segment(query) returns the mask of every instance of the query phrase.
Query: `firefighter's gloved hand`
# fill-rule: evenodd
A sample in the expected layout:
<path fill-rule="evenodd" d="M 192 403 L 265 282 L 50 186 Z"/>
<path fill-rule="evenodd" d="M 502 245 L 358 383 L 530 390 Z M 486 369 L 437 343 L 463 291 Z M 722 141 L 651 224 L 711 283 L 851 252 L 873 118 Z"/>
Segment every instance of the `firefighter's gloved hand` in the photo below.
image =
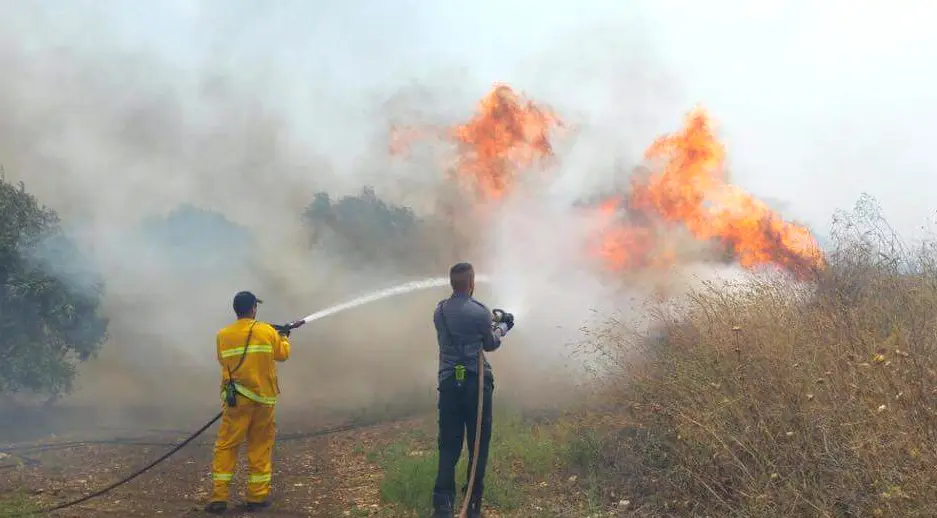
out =
<path fill-rule="evenodd" d="M 278 332 L 280 334 L 285 337 L 289 337 L 292 330 L 302 326 L 306 323 L 305 320 L 297 320 L 299 321 L 290 322 L 286 324 L 273 326 Z"/>
<path fill-rule="evenodd" d="M 496 324 L 504 323 L 508 325 L 506 331 L 508 331 L 513 328 L 514 324 L 514 315 L 505 311 L 497 308 L 492 310 L 493 318 L 493 322 Z"/>
<path fill-rule="evenodd" d="M 506 335 L 510 329 L 510 326 L 505 322 L 501 322 L 499 323 L 493 324 L 493 332 L 497 334 L 502 337 Z"/>
<path fill-rule="evenodd" d="M 503 323 L 507 324 L 507 330 L 509 331 L 513 328 L 515 323 L 514 320 L 514 315 L 510 313 L 505 313 Z"/>

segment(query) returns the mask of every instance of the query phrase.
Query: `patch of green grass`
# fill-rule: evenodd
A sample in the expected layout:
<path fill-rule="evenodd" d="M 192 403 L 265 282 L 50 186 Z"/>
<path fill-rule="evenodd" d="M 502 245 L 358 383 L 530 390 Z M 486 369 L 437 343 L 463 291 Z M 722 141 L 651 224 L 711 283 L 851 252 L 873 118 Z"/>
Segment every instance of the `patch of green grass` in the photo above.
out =
<path fill-rule="evenodd" d="M 22 493 L 12 493 L 10 494 L 0 495 L 0 517 L 35 511 L 39 508 L 34 504 Z"/>
<path fill-rule="evenodd" d="M 437 467 L 437 455 L 435 451 L 411 450 L 407 445 L 395 444 L 383 451 L 380 455 L 380 463 L 384 472 L 384 478 L 381 483 L 380 494 L 383 501 L 393 504 L 409 511 L 418 511 L 426 509 L 430 505 Z"/>
<path fill-rule="evenodd" d="M 602 439 L 596 431 L 586 429 L 570 436 L 564 446 L 564 455 L 569 466 L 580 470 L 587 476 L 592 476 L 597 474 L 600 461 L 602 457 L 603 442 Z"/>
<path fill-rule="evenodd" d="M 555 429 L 551 427 L 545 427 L 541 425 L 531 425 L 518 416 L 504 413 L 495 423 L 495 431 L 498 441 L 492 441 L 490 457 L 505 458 L 518 462 L 521 466 L 524 474 L 532 477 L 543 478 L 554 472 L 557 466 L 559 448 Z"/>
<path fill-rule="evenodd" d="M 489 466 L 494 467 L 486 472 L 484 498 L 486 504 L 503 512 L 515 511 L 526 502 L 526 496 L 523 490 L 524 484 L 519 481 L 517 476 L 509 472 L 505 472 L 500 465 L 491 466 L 493 459 L 489 456 Z M 460 462 L 460 468 L 464 474 L 467 462 Z"/>
<path fill-rule="evenodd" d="M 531 424 L 519 416 L 508 412 L 500 412 L 495 414 L 493 434 L 488 459 L 488 467 L 485 479 L 485 504 L 502 512 L 513 512 L 523 507 L 527 500 L 528 492 L 554 473 L 564 459 L 556 429 L 549 426 Z M 384 501 L 407 511 L 421 513 L 430 507 L 438 460 L 435 434 L 418 431 L 407 434 L 391 446 L 368 453 L 368 458 L 382 467 L 385 476 L 381 485 L 381 496 Z M 468 458 L 466 448 L 456 468 L 457 488 L 466 483 Z"/>
<path fill-rule="evenodd" d="M 590 515 L 599 512 L 603 509 L 604 494 L 607 489 L 606 479 L 609 477 L 603 464 L 607 443 L 611 438 L 603 435 L 595 429 L 581 428 L 574 433 L 568 435 L 561 449 L 562 462 L 573 472 L 578 473 L 583 489 L 583 498 L 584 512 Z"/>
<path fill-rule="evenodd" d="M 591 473 L 586 477 L 585 484 L 585 505 L 586 509 L 590 515 L 599 512 L 602 508 L 602 490 L 604 486 L 598 473 Z"/>

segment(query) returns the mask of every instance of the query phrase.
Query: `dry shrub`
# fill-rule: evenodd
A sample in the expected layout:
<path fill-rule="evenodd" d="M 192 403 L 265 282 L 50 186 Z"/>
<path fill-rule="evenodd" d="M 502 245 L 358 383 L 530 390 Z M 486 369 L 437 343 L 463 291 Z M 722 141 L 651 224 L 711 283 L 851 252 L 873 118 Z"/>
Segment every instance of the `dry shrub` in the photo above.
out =
<path fill-rule="evenodd" d="M 884 222 L 871 198 L 862 198 L 852 214 L 839 214 L 834 222 L 834 246 L 827 269 L 807 285 L 774 277 L 730 289 L 713 284 L 693 293 L 683 311 L 659 311 L 656 316 L 658 336 L 641 340 L 643 371 L 629 373 L 631 383 L 616 387 L 633 429 L 606 438 L 601 472 L 605 485 L 620 493 L 632 490 L 641 506 L 661 515 L 762 516 L 937 516 L 937 454 L 934 441 L 937 376 L 934 353 L 937 346 L 937 250 L 931 241 L 912 248 L 905 246 Z M 634 350 L 634 340 L 610 340 L 605 347 Z"/>

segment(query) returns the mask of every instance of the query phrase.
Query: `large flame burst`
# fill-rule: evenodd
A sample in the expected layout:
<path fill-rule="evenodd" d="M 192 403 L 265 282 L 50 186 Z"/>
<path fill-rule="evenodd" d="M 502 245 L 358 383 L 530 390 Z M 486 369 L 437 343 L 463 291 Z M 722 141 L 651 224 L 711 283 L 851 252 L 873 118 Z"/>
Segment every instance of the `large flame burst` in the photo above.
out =
<path fill-rule="evenodd" d="M 553 113 L 515 93 L 511 87 L 503 84 L 495 84 L 493 89 L 480 101 L 478 111 L 474 117 L 464 124 L 440 131 L 429 132 L 425 129 L 408 127 L 396 127 L 392 129 L 390 150 L 392 154 L 403 154 L 411 142 L 433 133 L 454 144 L 457 150 L 455 165 L 452 169 L 456 180 L 466 187 L 474 191 L 480 201 L 492 201 L 500 199 L 508 192 L 515 181 L 518 173 L 536 165 L 543 165 L 554 156 L 549 137 L 550 131 L 563 124 Z"/>
<path fill-rule="evenodd" d="M 467 123 L 451 130 L 460 150 L 457 170 L 462 175 L 471 179 L 480 195 L 487 198 L 497 199 L 502 197 L 513 182 L 516 173 L 553 156 L 549 135 L 550 130 L 561 123 L 551 112 L 517 96 L 509 86 L 499 84 L 481 100 L 479 112 Z"/>
<path fill-rule="evenodd" d="M 650 164 L 652 172 L 648 178 L 635 178 L 626 205 L 631 212 L 656 218 L 666 223 L 683 225 L 696 239 L 717 241 L 726 247 L 742 266 L 749 268 L 773 264 L 803 278 L 823 268 L 824 260 L 816 241 L 806 228 L 784 220 L 764 203 L 736 186 L 729 183 L 724 165 L 726 150 L 714 135 L 709 117 L 702 109 L 696 109 L 687 116 L 684 128 L 678 132 L 658 138 L 645 152 L 645 158 Z M 631 242 L 637 235 L 649 243 L 655 239 L 647 227 L 626 227 L 613 229 L 606 235 L 600 248 L 611 265 L 620 267 L 634 263 L 636 255 L 647 254 L 647 246 L 624 247 L 620 241 Z M 656 264 L 663 263 L 658 256 Z"/>
<path fill-rule="evenodd" d="M 689 113 L 681 131 L 658 138 L 644 153 L 651 174 L 634 178 L 628 194 L 606 200 L 594 208 L 597 218 L 602 218 L 606 224 L 597 236 L 591 252 L 613 270 L 670 266 L 676 261 L 676 253 L 667 239 L 666 226 L 682 226 L 698 240 L 719 243 L 744 267 L 775 265 L 803 278 L 822 268 L 825 263 L 816 241 L 806 228 L 786 221 L 761 201 L 729 182 L 724 165 L 726 150 L 715 136 L 708 115 L 700 108 Z M 441 132 L 443 137 L 456 145 L 457 157 L 454 169 L 457 180 L 470 187 L 482 201 L 497 201 L 509 192 L 520 172 L 553 157 L 549 134 L 563 122 L 548 110 L 520 97 L 507 85 L 498 84 L 480 102 L 478 113 L 469 122 Z M 424 132 L 398 127 L 393 134 L 392 152 L 400 152 L 409 140 L 422 136 Z"/>

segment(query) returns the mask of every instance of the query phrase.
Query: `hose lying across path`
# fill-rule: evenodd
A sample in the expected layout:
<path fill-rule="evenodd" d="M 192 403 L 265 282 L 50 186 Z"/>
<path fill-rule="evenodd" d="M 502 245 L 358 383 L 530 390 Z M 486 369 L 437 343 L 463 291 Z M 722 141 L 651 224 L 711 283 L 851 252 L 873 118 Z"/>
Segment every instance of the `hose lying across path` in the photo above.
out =
<path fill-rule="evenodd" d="M 36 510 L 0 515 L 3 518 L 17 518 L 49 513 L 71 507 L 103 495 L 143 474 L 164 461 L 197 438 L 222 417 L 223 413 L 219 413 L 208 422 L 180 443 L 151 442 L 129 439 L 120 439 L 77 441 L 28 446 L 29 445 L 0 448 L 0 453 L 11 454 L 24 460 L 26 465 L 38 465 L 39 461 L 16 453 L 26 451 L 32 453 L 46 451 L 52 451 L 90 445 L 107 445 L 164 446 L 175 445 L 170 450 L 152 462 L 120 480 L 106 487 L 79 498 L 49 507 Z M 307 432 L 299 432 L 281 435 L 277 437 L 277 442 L 327 435 L 352 430 L 377 423 L 360 423 L 353 423 Z M 0 466 L 0 469 L 13 467 L 17 465 Z"/>
<path fill-rule="evenodd" d="M 218 413 L 217 415 L 182 442 L 160 457 L 143 468 L 139 469 L 130 475 L 104 488 L 79 498 L 50 507 L 37 510 L 17 513 L 10 515 L 6 515 L 5 518 L 23 517 L 38 514 L 45 514 L 50 512 L 67 508 L 84 502 L 107 493 L 112 490 L 134 479 L 162 462 L 191 442 L 200 435 L 222 417 L 222 413 Z"/>
<path fill-rule="evenodd" d="M 139 438 L 118 438 L 80 440 L 64 442 L 14 445 L 0 448 L 0 453 L 9 455 L 24 460 L 23 465 L 39 465 L 41 462 L 22 453 L 28 452 L 29 454 L 63 450 L 86 446 L 107 445 L 119 446 L 164 447 L 177 446 L 178 442 L 161 441 Z M 377 421 L 360 421 L 304 432 L 278 433 L 276 439 L 277 443 L 321 436 L 359 429 L 364 427 L 409 418 L 410 414 L 400 417 Z M 18 468 L 19 464 L 0 465 L 0 470 Z M 157 430 L 163 433 L 190 433 L 174 430 Z M 201 442 L 203 446 L 212 442 Z"/>

